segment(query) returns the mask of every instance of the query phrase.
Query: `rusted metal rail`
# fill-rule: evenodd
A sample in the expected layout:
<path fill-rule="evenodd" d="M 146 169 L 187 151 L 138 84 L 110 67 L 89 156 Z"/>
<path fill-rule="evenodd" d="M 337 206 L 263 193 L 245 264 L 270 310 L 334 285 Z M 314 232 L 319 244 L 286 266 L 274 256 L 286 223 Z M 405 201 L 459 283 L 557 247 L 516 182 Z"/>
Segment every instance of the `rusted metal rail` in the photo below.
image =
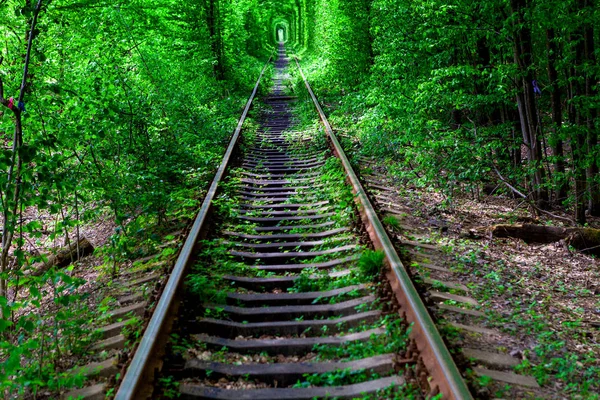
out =
<path fill-rule="evenodd" d="M 271 56 L 262 70 L 250 97 L 246 105 L 218 170 L 209 189 L 198 214 L 176 262 L 170 277 L 149 323 L 116 395 L 115 400 L 135 400 L 149 397 L 151 393 L 155 370 L 160 368 L 162 361 L 161 357 L 167 340 L 167 336 L 178 308 L 177 294 L 190 263 L 196 245 L 205 227 L 210 214 L 213 200 L 216 196 L 219 185 L 224 176 L 238 142 L 243 125 L 256 95 L 263 76 L 272 58 Z"/>
<path fill-rule="evenodd" d="M 310 85 L 300 66 L 299 61 L 295 58 L 296 64 L 323 124 L 336 156 L 340 158 L 347 175 L 348 180 L 352 186 L 363 222 L 376 248 L 384 252 L 389 269 L 387 275 L 396 297 L 408 322 L 413 323 L 411 338 L 415 340 L 422 360 L 428 371 L 430 378 L 430 384 L 434 394 L 437 388 L 442 395 L 444 399 L 472 399 L 472 396 L 453 359 L 409 276 L 396 251 L 392 242 L 386 232 L 350 163 Z"/>

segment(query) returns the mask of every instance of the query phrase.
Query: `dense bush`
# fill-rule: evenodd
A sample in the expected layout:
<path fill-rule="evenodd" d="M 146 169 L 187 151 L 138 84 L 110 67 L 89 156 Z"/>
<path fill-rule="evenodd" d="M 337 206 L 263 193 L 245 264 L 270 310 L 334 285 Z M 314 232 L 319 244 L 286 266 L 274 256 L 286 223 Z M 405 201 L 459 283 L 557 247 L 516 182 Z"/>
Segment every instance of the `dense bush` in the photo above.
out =
<path fill-rule="evenodd" d="M 306 68 L 324 102 L 335 110 L 333 116 L 356 124 L 366 152 L 405 165 L 404 170 L 413 170 L 411 178 L 438 184 L 450 194 L 456 188 L 474 188 L 487 181 L 506 181 L 539 207 L 548 207 L 551 203 L 572 207 L 577 220 L 584 224 L 586 208 L 591 215 L 600 215 L 598 137 L 598 76 L 597 50 L 599 13 L 594 1 L 513 0 L 509 2 L 427 1 L 384 0 L 362 1 L 313 1 L 320 12 L 309 15 L 315 28 L 314 43 L 305 58 L 312 64 Z"/>

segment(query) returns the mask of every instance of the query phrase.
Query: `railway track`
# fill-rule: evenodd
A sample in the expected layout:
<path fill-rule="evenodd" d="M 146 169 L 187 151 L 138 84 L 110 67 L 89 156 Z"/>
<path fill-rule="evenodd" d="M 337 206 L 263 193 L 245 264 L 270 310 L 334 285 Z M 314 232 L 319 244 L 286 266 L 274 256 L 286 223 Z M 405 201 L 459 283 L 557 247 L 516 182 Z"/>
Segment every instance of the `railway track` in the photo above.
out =
<path fill-rule="evenodd" d="M 522 360 L 515 351 L 505 351 L 507 342 L 517 346 L 527 340 L 522 337 L 486 327 L 486 312 L 490 308 L 483 305 L 474 297 L 477 287 L 474 274 L 453 266 L 461 264 L 468 252 L 462 252 L 454 247 L 449 251 L 448 242 L 440 241 L 441 236 L 453 237 L 443 220 L 432 218 L 425 207 L 419 204 L 420 197 L 410 193 L 413 189 L 394 180 L 380 161 L 358 156 L 357 160 L 366 189 L 376 204 L 380 217 L 388 222 L 392 220 L 396 227 L 392 229 L 392 235 L 406 265 L 410 266 L 411 274 L 419 284 L 420 292 L 425 294 L 429 308 L 435 316 L 437 325 L 455 331 L 449 341 L 455 350 L 455 359 L 467 360 L 474 375 L 485 378 L 488 383 L 476 391 L 476 396 L 486 398 L 495 392 L 497 397 L 508 398 L 550 398 L 554 396 L 549 387 L 541 387 L 533 376 L 515 372 L 514 367 L 520 365 Z M 476 256 L 473 261 L 478 263 L 486 261 Z"/>
<path fill-rule="evenodd" d="M 285 93 L 287 58 L 283 45 L 279 48 L 273 91 L 264 99 L 258 132 L 240 140 L 242 126 L 258 88 L 254 90 L 220 168 L 119 389 L 116 399 L 166 398 L 217 399 L 399 398 L 441 395 L 449 399 L 472 398 L 466 386 L 348 162 L 307 83 L 307 87 L 324 122 L 327 136 L 313 137 L 294 130 L 293 98 Z M 242 162 L 235 165 L 234 153 L 239 152 Z"/>

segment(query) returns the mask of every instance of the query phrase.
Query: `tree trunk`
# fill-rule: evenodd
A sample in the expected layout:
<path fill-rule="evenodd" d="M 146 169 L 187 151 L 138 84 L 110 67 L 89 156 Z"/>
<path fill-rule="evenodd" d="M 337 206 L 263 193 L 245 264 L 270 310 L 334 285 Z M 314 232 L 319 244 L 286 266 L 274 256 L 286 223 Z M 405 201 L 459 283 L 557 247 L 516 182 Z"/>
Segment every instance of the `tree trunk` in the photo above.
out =
<path fill-rule="evenodd" d="M 503 107 L 503 122 L 510 121 L 512 124 L 511 132 L 512 130 L 512 139 L 510 148 L 511 165 L 516 169 L 520 169 L 522 161 L 521 149 L 522 145 L 522 141 L 516 140 L 519 136 L 518 132 L 521 132 L 520 121 L 518 111 L 514 109 L 508 109 L 505 107 Z"/>
<path fill-rule="evenodd" d="M 4 98 L 4 88 L 2 79 L 0 76 L 0 104 L 10 109 L 14 113 L 15 122 L 11 158 L 5 187 L 0 191 L 2 198 L 2 248 L 0 256 L 0 297 L 6 296 L 8 284 L 7 277 L 10 273 L 9 260 L 9 252 L 12 244 L 21 194 L 23 184 L 21 175 L 23 162 L 21 155 L 23 143 L 22 111 L 21 106 L 24 102 L 24 97 L 28 81 L 31 52 L 38 17 L 42 7 L 42 0 L 38 0 L 30 24 L 30 30 L 26 33 L 27 43 L 21 85 L 17 102 L 11 105 L 11 100 Z M 0 65 L 4 59 L 0 55 Z"/>
<path fill-rule="evenodd" d="M 575 60 L 569 71 L 569 97 L 568 116 L 571 128 L 573 126 L 573 132 L 570 138 L 572 153 L 574 182 L 575 180 L 574 191 L 575 198 L 574 207 L 574 216 L 577 222 L 583 225 L 586 221 L 587 194 L 588 196 L 586 173 L 586 142 L 587 136 L 585 132 L 586 128 L 582 124 L 583 120 L 581 107 L 577 103 L 584 94 L 584 90 L 578 78 L 578 73 L 582 68 L 582 64 L 585 51 L 582 28 L 578 27 L 577 29 L 569 38 L 571 42 L 576 43 L 575 48 Z"/>
<path fill-rule="evenodd" d="M 587 166 L 586 172 L 589 201 L 588 208 L 590 216 L 600 216 L 600 190 L 598 186 L 598 154 L 597 150 L 598 140 L 598 132 L 595 125 L 597 114 L 597 108 L 594 104 L 593 98 L 597 95 L 595 74 L 589 70 L 595 68 L 596 64 L 594 36 L 594 29 L 592 24 L 586 22 L 586 26 L 584 32 L 584 61 L 587 67 L 585 70 L 585 96 L 590 100 L 586 103 L 589 104 L 586 114 L 587 138 L 586 137 L 588 157 L 591 160 Z M 594 0 L 586 0 L 584 5 L 586 10 L 593 13 L 594 7 Z"/>
<path fill-rule="evenodd" d="M 488 232 L 495 237 L 509 237 L 521 239 L 528 243 L 554 243 L 564 239 L 567 244 L 581 251 L 591 254 L 600 255 L 600 230 L 589 228 L 567 228 L 527 224 L 521 225 L 497 225 L 492 227 Z"/>
<path fill-rule="evenodd" d="M 561 91 L 558 80 L 558 73 L 556 69 L 556 63 L 559 51 L 555 41 L 555 30 L 552 28 L 547 30 L 547 52 L 548 62 L 547 71 L 551 89 L 551 98 L 552 118 L 554 138 L 553 139 L 553 154 L 555 158 L 554 164 L 556 172 L 555 177 L 557 177 L 555 182 L 556 200 L 561 201 L 567 197 L 567 186 L 565 178 L 565 167 L 563 146 L 563 142 L 560 136 L 560 132 L 562 125 Z"/>
<path fill-rule="evenodd" d="M 37 263 L 32 266 L 33 270 L 30 275 L 36 276 L 40 276 L 53 267 L 65 267 L 82 258 L 93 253 L 94 249 L 93 245 L 84 237 L 77 242 L 71 244 L 60 249 L 54 254 L 46 255 L 48 261 Z"/>
<path fill-rule="evenodd" d="M 216 59 L 216 62 L 214 66 L 215 78 L 219 80 L 224 80 L 224 65 L 222 43 L 220 28 L 220 21 L 218 0 L 208 0 L 207 5 L 207 21 L 213 54 Z"/>
<path fill-rule="evenodd" d="M 532 68 L 533 62 L 533 51 L 531 37 L 531 31 L 525 20 L 524 15 L 528 0 L 510 0 L 512 12 L 516 15 L 514 26 L 515 30 L 513 47 L 514 53 L 514 58 L 522 77 L 518 85 L 517 102 L 523 139 L 528 148 L 528 157 L 534 171 L 531 177 L 531 188 L 534 199 L 540 208 L 545 207 L 547 200 L 547 193 L 543 187 L 545 173 L 543 167 L 543 155 L 539 135 L 538 112 L 534 93 Z"/>

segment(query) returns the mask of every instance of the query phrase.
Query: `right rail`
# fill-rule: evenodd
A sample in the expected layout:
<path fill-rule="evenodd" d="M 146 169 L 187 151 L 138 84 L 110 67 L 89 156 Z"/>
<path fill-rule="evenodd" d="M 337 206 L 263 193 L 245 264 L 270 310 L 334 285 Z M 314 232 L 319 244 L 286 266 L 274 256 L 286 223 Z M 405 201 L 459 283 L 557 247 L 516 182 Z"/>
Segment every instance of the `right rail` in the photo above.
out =
<path fill-rule="evenodd" d="M 472 399 L 472 396 L 454 361 L 416 289 L 397 253 L 392 242 L 386 232 L 350 163 L 341 145 L 337 139 L 308 81 L 301 68 L 297 58 L 295 58 L 296 65 L 304 81 L 306 87 L 319 114 L 335 154 L 341 160 L 356 197 L 362 219 L 374 245 L 385 253 L 386 262 L 389 268 L 386 274 L 398 302 L 407 321 L 413 323 L 411 337 L 416 343 L 421 359 L 429 374 L 432 391 L 431 395 L 436 395 L 436 386 L 445 399 Z"/>

